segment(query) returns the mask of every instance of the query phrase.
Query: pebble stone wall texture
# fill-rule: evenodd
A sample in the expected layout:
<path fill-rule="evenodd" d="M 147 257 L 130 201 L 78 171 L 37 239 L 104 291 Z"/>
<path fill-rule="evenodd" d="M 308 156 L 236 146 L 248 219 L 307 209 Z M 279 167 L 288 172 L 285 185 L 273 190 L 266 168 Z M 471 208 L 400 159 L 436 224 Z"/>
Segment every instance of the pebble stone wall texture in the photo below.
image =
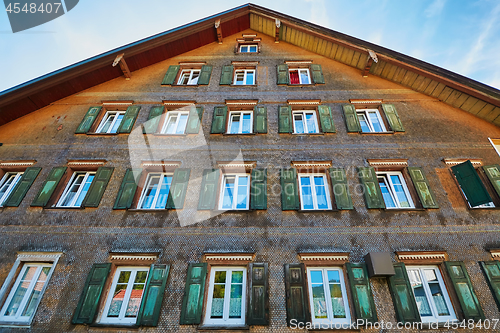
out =
<path fill-rule="evenodd" d="M 500 138 L 500 128 L 430 97 L 377 77 L 363 78 L 358 70 L 282 42 L 277 44 L 269 37 L 262 34 L 262 52 L 258 54 L 234 54 L 235 42 L 242 33 L 225 38 L 222 45 L 215 43 L 134 72 L 131 80 L 116 79 L 69 97 L 0 127 L 0 160 L 36 160 L 43 169 L 19 207 L 0 209 L 0 283 L 5 280 L 20 251 L 64 251 L 29 329 L 0 328 L 0 332 L 126 332 L 126 329 L 89 327 L 70 323 L 91 264 L 109 261 L 109 252 L 160 252 L 158 263 L 169 263 L 171 267 L 158 327 L 129 330 L 133 332 L 198 332 L 197 326 L 178 326 L 188 263 L 199 262 L 204 253 L 219 251 L 255 252 L 257 262 L 268 262 L 270 266 L 270 325 L 250 327 L 249 332 L 293 332 L 286 325 L 286 313 L 283 264 L 298 262 L 297 253 L 302 251 L 349 252 L 351 262 L 360 262 L 369 251 L 381 251 L 424 250 L 446 251 L 450 259 L 464 261 L 485 314 L 488 319 L 500 318 L 500 314 L 479 266 L 479 260 L 492 260 L 487 249 L 500 248 L 499 210 L 493 209 L 469 210 L 442 158 L 482 158 L 484 165 L 499 163 L 499 157 L 488 141 L 488 137 Z M 104 100 L 133 100 L 142 107 L 135 125 L 136 130 L 146 121 L 150 108 L 164 100 L 193 100 L 204 108 L 201 135 L 175 137 L 149 136 L 149 152 L 144 145 L 142 135 L 99 136 L 73 134 L 88 109 Z M 440 205 L 440 209 L 401 211 L 368 210 L 360 193 L 355 167 L 366 166 L 369 158 L 407 158 L 410 166 L 422 166 Z M 159 159 L 182 161 L 182 167 L 192 168 L 184 210 L 178 213 L 174 211 L 137 211 L 111 210 L 126 169 L 136 161 L 149 159 L 151 151 Z M 304 160 L 332 161 L 334 166 L 346 168 L 355 209 L 351 211 L 327 212 L 282 212 L 279 191 L 279 169 Z M 224 212 L 220 214 L 196 211 L 202 169 L 213 167 L 214 161 L 232 161 L 241 153 L 245 161 L 256 161 L 258 167 L 268 167 L 268 209 L 263 211 Z M 76 209 L 44 209 L 29 206 L 52 167 L 66 165 L 68 159 L 105 159 L 115 170 L 98 208 Z M 341 107 L 350 99 L 381 99 L 396 106 L 406 132 L 386 135 L 347 134 Z M 321 99 L 321 103 L 331 106 L 337 134 L 298 136 L 278 133 L 278 106 L 286 104 L 287 99 Z M 257 99 L 268 111 L 268 133 L 256 135 L 210 135 L 213 108 L 224 105 L 225 99 Z M 276 86 L 276 66 L 285 60 L 309 60 L 322 65 L 326 84 L 307 87 Z M 214 67 L 209 85 L 196 87 L 168 87 L 159 85 L 168 67 L 182 61 L 205 61 Z M 219 86 L 221 67 L 235 61 L 259 61 L 256 87 Z M 379 320 L 397 322 L 386 279 L 372 278 L 371 282 Z"/>

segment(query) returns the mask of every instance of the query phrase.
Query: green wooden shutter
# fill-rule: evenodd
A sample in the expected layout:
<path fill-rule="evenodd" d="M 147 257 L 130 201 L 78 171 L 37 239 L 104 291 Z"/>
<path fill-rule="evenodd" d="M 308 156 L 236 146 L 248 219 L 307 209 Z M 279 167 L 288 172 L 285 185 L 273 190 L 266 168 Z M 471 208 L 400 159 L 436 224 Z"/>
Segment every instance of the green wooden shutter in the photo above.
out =
<path fill-rule="evenodd" d="M 345 172 L 345 170 L 341 168 L 328 168 L 329 173 L 333 192 L 337 209 L 342 210 L 353 209 L 353 205 L 351 196 L 349 191 L 348 184 Z"/>
<path fill-rule="evenodd" d="M 219 169 L 205 169 L 203 172 L 202 185 L 201 183 L 200 195 L 198 205 L 198 210 L 214 210 L 216 201 L 217 188 L 219 181 Z"/>
<path fill-rule="evenodd" d="M 222 67 L 222 71 L 220 81 L 220 85 L 231 85 L 233 77 L 234 68 L 233 65 L 226 65 Z"/>
<path fill-rule="evenodd" d="M 292 116 L 291 107 L 289 106 L 279 106 L 279 133 L 292 133 L 292 128 L 293 130 L 292 123 Z"/>
<path fill-rule="evenodd" d="M 378 181 L 377 176 L 373 167 L 358 167 L 358 173 L 364 192 L 364 196 L 367 208 L 386 208 L 385 204 Z"/>
<path fill-rule="evenodd" d="M 201 69 L 200 75 L 197 83 L 199 84 L 197 85 L 208 85 L 210 80 L 212 70 L 212 66 L 208 65 L 203 65 Z"/>
<path fill-rule="evenodd" d="M 424 208 L 440 208 L 437 202 L 433 192 L 430 187 L 427 179 L 424 173 L 422 168 L 418 167 L 408 167 L 408 170 L 420 200 Z"/>
<path fill-rule="evenodd" d="M 125 175 L 123 179 L 116 199 L 114 205 L 113 209 L 129 209 L 132 205 L 135 194 L 137 188 L 137 184 L 141 174 L 142 169 L 127 169 Z"/>
<path fill-rule="evenodd" d="M 396 132 L 403 132 L 405 131 L 397 112 L 395 106 L 392 104 L 382 104 L 382 107 L 384 111 L 387 120 L 392 130 Z"/>
<path fill-rule="evenodd" d="M 117 131 L 117 133 L 130 133 L 133 127 L 138 114 L 141 107 L 137 105 L 133 105 L 128 107 L 119 127 Z"/>
<path fill-rule="evenodd" d="M 458 182 L 470 205 L 472 207 L 478 206 L 492 201 L 492 200 L 484 185 L 469 159 L 465 162 L 451 167 L 451 168 Z"/>
<path fill-rule="evenodd" d="M 251 177 L 250 200 L 250 208 L 253 210 L 263 210 L 267 209 L 267 169 L 252 169 Z"/>
<path fill-rule="evenodd" d="M 280 85 L 280 84 L 283 85 L 289 84 L 289 79 L 288 66 L 287 64 L 277 65 L 277 84 Z"/>
<path fill-rule="evenodd" d="M 300 208 L 298 189 L 297 173 L 295 168 L 290 168 L 288 169 L 281 169 L 281 186 L 282 210 L 299 210 Z"/>
<path fill-rule="evenodd" d="M 198 134 L 199 132 L 201 122 L 203 114 L 203 107 L 196 107 L 192 106 L 190 110 L 189 115 L 188 121 L 186 129 L 186 134 Z"/>
<path fill-rule="evenodd" d="M 23 174 L 9 196 L 4 202 L 4 206 L 13 207 L 18 207 L 41 170 L 41 167 L 28 167 Z"/>
<path fill-rule="evenodd" d="M 463 262 L 459 261 L 445 261 L 445 266 L 453 285 L 459 301 L 465 320 L 473 319 L 475 321 L 480 320 L 484 320 L 485 318 L 483 311 L 475 293 L 469 275 Z"/>
<path fill-rule="evenodd" d="M 323 105 L 319 105 L 318 108 L 320 124 L 321 124 L 321 129 L 323 133 L 334 133 L 336 132 L 331 112 L 331 108 L 329 106 Z"/>
<path fill-rule="evenodd" d="M 153 264 L 150 269 L 147 281 L 145 285 L 143 297 L 138 315 L 136 324 L 144 326 L 157 326 L 159 319 L 160 312 L 170 267 L 170 265 L 158 264 Z"/>
<path fill-rule="evenodd" d="M 190 263 L 188 269 L 184 296 L 182 304 L 180 323 L 181 325 L 196 324 L 200 324 L 201 320 L 204 295 L 205 283 L 207 272 L 207 263 Z"/>
<path fill-rule="evenodd" d="M 325 82 L 323 74 L 321 65 L 315 64 L 311 64 L 312 78 L 313 83 L 320 84 L 324 84 Z"/>
<path fill-rule="evenodd" d="M 305 267 L 303 263 L 298 264 L 285 264 L 284 268 L 285 270 L 285 284 L 286 298 L 287 320 L 288 327 L 292 325 L 291 320 L 295 319 L 294 324 L 304 323 L 304 324 L 311 321 L 310 317 L 309 304 L 307 297 L 307 286 L 305 274 Z"/>
<path fill-rule="evenodd" d="M 226 127 L 227 109 L 228 111 L 227 106 L 222 106 L 224 107 L 215 107 L 214 110 L 214 115 L 212 121 L 211 133 L 214 134 L 221 134 L 226 132 Z"/>
<path fill-rule="evenodd" d="M 75 312 L 72 321 L 73 324 L 89 324 L 93 323 L 95 315 L 96 315 L 98 306 L 104 287 L 107 278 L 111 268 L 111 263 L 102 263 L 100 264 L 94 264 L 87 278 Z"/>
<path fill-rule="evenodd" d="M 267 133 L 267 108 L 264 106 L 255 106 L 254 109 L 254 133 Z"/>
<path fill-rule="evenodd" d="M 406 323 L 407 322 L 421 322 L 420 316 L 413 292 L 404 263 L 400 262 L 401 263 L 393 263 L 395 275 L 389 277 L 389 287 L 394 304 L 396 315 L 398 322 Z"/>
<path fill-rule="evenodd" d="M 151 134 L 156 133 L 158 129 L 158 125 L 164 110 L 164 106 L 153 106 L 150 110 L 148 118 L 148 119 L 145 124 L 144 122 L 143 129 L 143 133 L 146 134 Z"/>
<path fill-rule="evenodd" d="M 99 167 L 93 180 L 84 199 L 82 203 L 82 207 L 98 207 L 105 190 L 113 172 L 114 167 Z"/>
<path fill-rule="evenodd" d="M 167 209 L 182 209 L 183 207 L 186 194 L 187 190 L 188 182 L 190 174 L 190 169 L 184 169 L 179 168 L 175 169 L 167 201 L 166 206 Z"/>
<path fill-rule="evenodd" d="M 175 84 L 175 80 L 177 76 L 180 66 L 178 65 L 170 65 L 165 75 L 161 84 L 164 85 L 170 85 Z"/>
<path fill-rule="evenodd" d="M 249 304 L 247 325 L 269 325 L 269 301 L 268 278 L 268 263 L 249 263 L 250 277 Z"/>
<path fill-rule="evenodd" d="M 493 295 L 498 308 L 500 309 L 500 265 L 498 261 L 487 261 L 485 262 L 480 262 L 482 268 L 489 286 Z"/>
<path fill-rule="evenodd" d="M 68 167 L 53 167 L 48 176 L 34 200 L 31 204 L 31 206 L 36 207 L 43 207 L 49 202 L 50 198 L 66 171 Z"/>
<path fill-rule="evenodd" d="M 378 321 L 373 296 L 370 285 L 368 275 L 367 268 L 365 263 L 346 263 L 347 274 L 348 276 L 351 293 L 354 303 L 353 305 L 356 319 L 362 319 L 366 322 L 374 323 Z"/>
<path fill-rule="evenodd" d="M 346 122 L 347 132 L 361 132 L 361 128 L 354 105 L 350 104 L 347 104 L 343 105 L 343 110 L 345 122 Z"/>
<path fill-rule="evenodd" d="M 483 169 L 491 183 L 495 190 L 498 196 L 499 195 L 500 197 L 500 165 L 496 164 L 494 165 L 483 166 Z"/>
<path fill-rule="evenodd" d="M 90 129 L 102 108 L 103 107 L 101 107 L 94 106 L 89 108 L 87 112 L 79 126 L 77 128 L 75 132 L 77 134 L 87 133 Z"/>

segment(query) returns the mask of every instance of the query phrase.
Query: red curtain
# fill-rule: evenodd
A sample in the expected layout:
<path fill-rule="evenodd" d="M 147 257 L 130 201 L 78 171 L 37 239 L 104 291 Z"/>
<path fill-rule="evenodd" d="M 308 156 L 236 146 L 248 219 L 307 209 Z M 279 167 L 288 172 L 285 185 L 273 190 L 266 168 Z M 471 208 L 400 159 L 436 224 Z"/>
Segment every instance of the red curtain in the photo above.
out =
<path fill-rule="evenodd" d="M 299 81 L 299 75 L 298 71 L 290 71 L 290 84 L 297 84 L 301 83 Z"/>

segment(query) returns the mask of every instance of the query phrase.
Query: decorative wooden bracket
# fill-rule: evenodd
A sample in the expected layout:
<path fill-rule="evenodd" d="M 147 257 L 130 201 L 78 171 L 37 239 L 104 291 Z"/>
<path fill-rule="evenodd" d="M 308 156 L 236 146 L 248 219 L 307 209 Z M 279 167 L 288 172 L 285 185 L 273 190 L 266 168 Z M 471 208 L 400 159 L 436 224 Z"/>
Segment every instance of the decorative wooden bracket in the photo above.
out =
<path fill-rule="evenodd" d="M 218 21 L 215 21 L 215 27 L 217 31 L 217 36 L 219 44 L 221 44 L 223 43 L 222 30 L 220 23 L 221 23 L 220 20 L 216 20 Z"/>
<path fill-rule="evenodd" d="M 275 27 L 276 25 L 275 32 L 275 43 L 279 43 L 279 31 L 281 24 L 280 20 L 279 19 L 275 19 Z"/>
<path fill-rule="evenodd" d="M 364 69 L 362 73 L 362 74 L 363 77 L 367 77 L 371 67 L 374 62 L 378 64 L 378 60 L 377 56 L 373 50 L 367 49 L 369 57 L 368 58 Z"/>
<path fill-rule="evenodd" d="M 116 57 L 112 65 L 114 67 L 119 64 L 122 71 L 126 79 L 126 80 L 130 80 L 131 76 L 131 73 L 126 62 L 124 58 L 124 52 Z"/>

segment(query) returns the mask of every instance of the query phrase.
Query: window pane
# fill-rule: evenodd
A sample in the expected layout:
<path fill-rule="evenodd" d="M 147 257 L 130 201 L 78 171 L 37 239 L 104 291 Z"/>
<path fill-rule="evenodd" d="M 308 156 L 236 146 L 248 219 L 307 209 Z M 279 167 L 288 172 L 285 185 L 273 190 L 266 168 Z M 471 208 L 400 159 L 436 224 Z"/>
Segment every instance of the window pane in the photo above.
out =
<path fill-rule="evenodd" d="M 232 119 L 231 124 L 230 133 L 233 134 L 239 133 L 240 119 L 240 114 L 234 114 L 233 116 L 232 114 Z"/>
<path fill-rule="evenodd" d="M 299 74 L 297 70 L 293 71 L 291 71 L 289 72 L 290 78 L 290 84 L 300 84 L 299 78 Z"/>
<path fill-rule="evenodd" d="M 119 316 L 124 299 L 126 291 L 127 285 L 129 281 L 131 275 L 131 271 L 122 271 L 119 276 L 118 281 L 115 288 L 108 312 L 107 317 L 117 317 Z"/>
<path fill-rule="evenodd" d="M 225 288 L 225 284 L 215 284 L 214 287 L 212 301 L 211 314 L 211 318 L 222 318 L 223 316 L 224 300 Z"/>
<path fill-rule="evenodd" d="M 165 132 L 167 134 L 174 134 L 175 132 L 175 125 L 177 121 L 177 114 L 171 114 L 173 115 L 169 115 L 169 116 Z"/>
<path fill-rule="evenodd" d="M 308 133 L 316 133 L 318 132 L 316 126 L 314 116 L 315 118 L 315 115 L 311 113 L 307 113 L 306 115 L 306 119 L 307 125 Z"/>
<path fill-rule="evenodd" d="M 226 279 L 226 271 L 217 271 L 215 272 L 214 283 L 225 283 Z"/>
<path fill-rule="evenodd" d="M 241 46 L 240 48 L 240 52 L 248 52 L 248 46 Z"/>
<path fill-rule="evenodd" d="M 95 176 L 94 174 L 89 174 L 83 185 L 82 184 L 83 188 L 78 197 L 76 201 L 74 206 L 79 207 L 80 207 L 84 199 L 93 180 Z"/>
<path fill-rule="evenodd" d="M 65 198 L 62 203 L 61 206 L 70 206 L 73 201 L 73 199 L 75 196 L 85 176 L 84 174 L 78 174 L 73 180 L 73 182 L 70 186 Z"/>
<path fill-rule="evenodd" d="M 188 118 L 188 114 L 181 114 L 180 117 L 176 130 L 175 134 L 184 134 L 184 133 L 186 126 Z"/>
<path fill-rule="evenodd" d="M 249 71 L 247 72 L 246 83 L 244 84 L 249 85 L 253 85 L 254 83 L 254 73 L 253 71 Z"/>
<path fill-rule="evenodd" d="M 232 209 L 233 197 L 234 196 L 235 178 L 233 177 L 227 177 L 224 189 L 223 197 L 223 201 L 222 208 L 225 209 Z"/>
<path fill-rule="evenodd" d="M 4 314 L 4 316 L 15 316 L 24 297 L 29 286 L 31 281 L 34 277 L 38 267 L 36 266 L 28 266 L 25 271 L 23 275 L 15 293 L 11 301 Z"/>
<path fill-rule="evenodd" d="M 41 292 L 45 283 L 47 279 L 47 276 L 50 270 L 50 267 L 43 267 L 37 281 L 31 294 L 30 300 L 28 302 L 26 309 L 22 315 L 25 316 L 31 316 L 33 313 L 41 295 Z"/>
<path fill-rule="evenodd" d="M 432 298 L 438 312 L 438 316 L 446 316 L 450 314 L 442 291 L 434 269 L 426 269 L 423 271 L 429 286 L 431 292 Z"/>
<path fill-rule="evenodd" d="M 391 180 L 394 187 L 395 193 L 401 207 L 410 207 L 410 204 L 402 185 L 400 177 L 397 175 L 391 175 Z"/>
<path fill-rule="evenodd" d="M 242 129 L 242 133 L 251 133 L 251 114 L 243 114 L 243 120 Z"/>
<path fill-rule="evenodd" d="M 130 297 L 125 315 L 125 317 L 137 317 L 138 312 L 140 308 L 145 283 L 148 272 L 146 271 L 137 271 L 132 291 Z"/>
<path fill-rule="evenodd" d="M 346 318 L 346 314 L 340 282 L 340 274 L 338 270 L 332 271 L 327 271 L 328 275 L 328 279 L 330 287 L 330 293 L 333 312 L 333 318 Z"/>
<path fill-rule="evenodd" d="M 233 271 L 231 275 L 231 290 L 230 297 L 229 314 L 229 318 L 241 318 L 242 300 L 242 296 L 243 292 L 242 288 L 243 276 L 243 271 Z"/>
<path fill-rule="evenodd" d="M 7 177 L 4 182 L 0 187 L 0 206 L 2 205 L 9 196 L 15 186 L 20 179 L 20 175 L 23 173 L 17 173 L 13 174 L 8 174 Z"/>
<path fill-rule="evenodd" d="M 327 318 L 327 310 L 325 292 L 323 284 L 323 271 L 311 271 L 311 284 L 313 303 L 313 308 L 314 318 Z"/>
<path fill-rule="evenodd" d="M 108 130 L 112 123 L 114 119 L 114 114 L 109 114 L 105 120 L 105 121 L 100 131 L 100 133 L 107 133 Z"/>
<path fill-rule="evenodd" d="M 295 114 L 294 117 L 294 123 L 295 133 L 299 133 L 300 134 L 304 133 L 304 125 L 302 121 L 302 119 L 303 119 L 301 114 Z"/>
<path fill-rule="evenodd" d="M 358 120 L 359 120 L 362 132 L 371 132 L 369 127 L 368 124 L 368 123 L 364 114 L 358 114 Z"/>
<path fill-rule="evenodd" d="M 162 179 L 160 188 L 158 192 L 158 196 L 155 207 L 156 208 L 162 209 L 166 207 L 166 203 L 168 198 L 169 190 L 171 184 L 172 178 L 171 176 L 163 175 L 162 175 L 161 179 Z"/>
<path fill-rule="evenodd" d="M 257 52 L 257 46 L 255 45 L 253 45 L 249 47 L 249 52 Z"/>
<path fill-rule="evenodd" d="M 300 80 L 301 84 L 310 84 L 308 73 L 308 71 L 306 70 L 300 70 Z"/>
<path fill-rule="evenodd" d="M 307 175 L 307 177 L 301 177 L 301 191 L 302 195 L 303 209 L 314 209 L 312 197 L 312 193 L 310 179 Z"/>
<path fill-rule="evenodd" d="M 190 85 L 196 85 L 198 81 L 200 73 L 200 71 L 193 71 L 192 73 L 191 80 L 187 83 Z"/>
<path fill-rule="evenodd" d="M 144 196 L 141 208 L 143 208 L 147 209 L 151 208 L 156 194 L 160 179 L 160 177 L 158 176 L 152 176 L 151 175 L 149 184 L 146 190 L 146 192 Z"/>
<path fill-rule="evenodd" d="M 243 85 L 244 83 L 244 72 L 236 72 L 235 80 L 234 84 L 237 85 Z"/>
<path fill-rule="evenodd" d="M 248 181 L 248 177 L 244 176 L 246 177 L 239 177 L 238 184 L 238 191 L 237 204 L 236 208 L 239 209 L 243 209 L 247 208 L 247 203 Z"/>
<path fill-rule="evenodd" d="M 432 316 L 432 314 L 425 292 L 419 272 L 419 270 L 415 270 L 411 269 L 412 270 L 408 270 L 408 274 L 410 281 L 412 287 L 419 312 L 422 317 Z"/>
<path fill-rule="evenodd" d="M 124 116 L 124 114 L 122 113 L 118 114 L 117 113 L 115 124 L 114 122 L 112 129 L 108 132 L 111 133 L 117 133 L 117 131 L 119 127 Z"/>
<path fill-rule="evenodd" d="M 328 209 L 328 205 L 325 186 L 323 177 L 321 176 L 316 176 L 315 175 L 314 180 L 318 209 Z"/>
<path fill-rule="evenodd" d="M 379 121 L 379 119 L 376 112 L 369 112 L 368 114 L 374 130 L 376 132 L 383 132 L 383 130 Z"/>
<path fill-rule="evenodd" d="M 189 82 L 190 72 L 191 71 L 183 71 L 181 75 L 181 77 L 179 81 L 179 84 L 184 85 L 185 85 Z"/>
<path fill-rule="evenodd" d="M 379 183 L 386 207 L 391 208 L 395 208 L 396 206 L 387 186 L 383 177 L 379 178 L 378 179 Z"/>

